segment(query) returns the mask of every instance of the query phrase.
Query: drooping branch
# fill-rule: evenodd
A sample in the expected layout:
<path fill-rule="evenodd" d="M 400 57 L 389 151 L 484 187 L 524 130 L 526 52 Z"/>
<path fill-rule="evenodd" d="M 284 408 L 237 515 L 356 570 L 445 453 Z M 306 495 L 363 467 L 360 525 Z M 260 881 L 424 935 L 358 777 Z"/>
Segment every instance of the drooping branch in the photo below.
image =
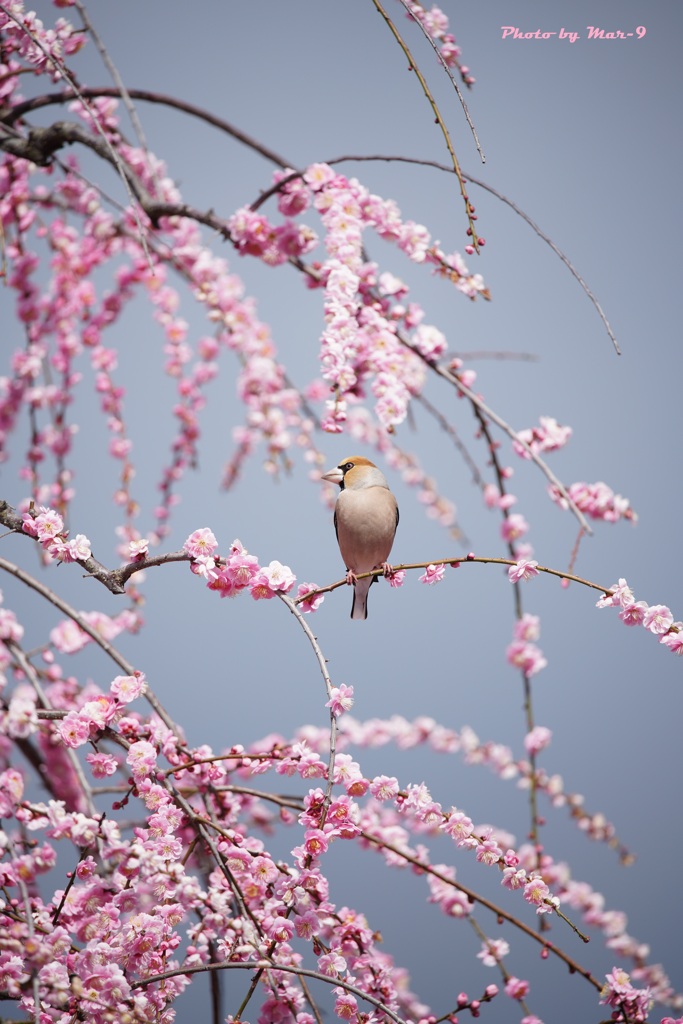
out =
<path fill-rule="evenodd" d="M 433 112 L 434 118 L 440 129 L 452 162 L 452 168 L 459 182 L 461 196 L 464 202 L 467 221 L 469 226 L 467 232 L 471 239 L 471 247 L 478 253 L 483 241 L 478 236 L 475 224 L 474 211 L 467 194 L 465 180 L 446 125 L 435 99 L 424 76 L 417 65 L 406 43 L 379 0 L 372 0 L 377 10 L 383 18 L 392 34 L 403 51 L 408 61 L 410 71 L 414 72 Z"/>
<path fill-rule="evenodd" d="M 148 90 L 128 89 L 126 94 L 132 99 L 167 106 L 187 114 L 215 127 L 262 156 L 271 163 L 282 168 L 293 168 L 295 164 L 246 133 L 233 124 L 203 108 L 166 94 Z M 462 173 L 465 181 L 483 189 L 507 205 L 529 225 L 532 229 L 552 250 L 564 264 L 579 284 L 599 315 L 617 353 L 622 354 L 615 334 L 600 303 L 583 277 L 566 255 L 540 226 L 514 201 L 489 184 L 463 169 Z M 52 105 L 65 104 L 77 98 L 77 94 L 72 90 L 63 90 L 53 93 L 49 93 L 18 103 L 3 114 L 2 123 L 11 125 L 28 113 Z M 356 154 L 336 157 L 324 161 L 331 166 L 346 162 L 360 162 L 373 161 L 405 163 L 413 165 L 431 167 L 449 174 L 453 174 L 453 168 L 436 161 L 402 155 L 378 155 Z M 81 95 L 90 99 L 100 97 L 121 98 L 121 91 L 114 87 L 101 86 L 81 89 Z M 279 186 L 275 186 L 264 194 L 267 195 L 277 191 Z M 301 170 L 294 170 L 292 178 L 302 174 Z M 207 220 L 201 222 L 221 230 Z"/>
<path fill-rule="evenodd" d="M 271 148 L 265 146 L 231 123 L 205 109 L 170 95 L 148 90 L 128 89 L 127 94 L 131 99 L 158 104 L 176 109 L 216 127 L 259 154 L 272 163 L 283 168 L 293 165 Z M 7 124 L 13 124 L 28 113 L 46 106 L 66 104 L 78 98 L 75 91 L 68 89 L 53 93 L 44 94 L 19 103 L 12 107 L 2 119 Z M 87 99 L 102 97 L 121 98 L 121 92 L 119 88 L 105 86 L 84 88 L 79 93 Z"/>

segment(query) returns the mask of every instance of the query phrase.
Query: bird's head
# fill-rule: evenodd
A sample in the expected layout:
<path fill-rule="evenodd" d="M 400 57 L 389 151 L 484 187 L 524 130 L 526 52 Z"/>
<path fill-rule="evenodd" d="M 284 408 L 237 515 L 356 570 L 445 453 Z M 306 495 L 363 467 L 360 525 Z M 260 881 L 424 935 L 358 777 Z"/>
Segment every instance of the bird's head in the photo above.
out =
<path fill-rule="evenodd" d="M 379 469 L 368 459 L 362 456 L 354 456 L 342 459 L 340 463 L 323 475 L 322 479 L 338 484 L 341 489 L 354 489 L 371 486 L 387 486 L 385 478 Z"/>

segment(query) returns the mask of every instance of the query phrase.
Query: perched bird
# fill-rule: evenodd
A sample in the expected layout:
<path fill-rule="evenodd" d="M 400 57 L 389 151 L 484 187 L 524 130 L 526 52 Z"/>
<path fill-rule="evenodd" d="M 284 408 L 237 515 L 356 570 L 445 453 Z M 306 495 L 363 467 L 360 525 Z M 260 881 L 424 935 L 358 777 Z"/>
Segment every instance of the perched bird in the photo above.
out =
<path fill-rule="evenodd" d="M 367 596 L 369 587 L 377 578 L 373 576 L 358 580 L 357 575 L 381 568 L 386 576 L 392 568 L 387 564 L 399 519 L 398 505 L 383 474 L 372 462 L 360 456 L 345 459 L 321 478 L 339 484 L 340 492 L 335 505 L 334 522 L 340 551 L 347 570 L 346 582 L 354 587 L 354 597 L 351 612 L 351 619 L 367 619 Z"/>

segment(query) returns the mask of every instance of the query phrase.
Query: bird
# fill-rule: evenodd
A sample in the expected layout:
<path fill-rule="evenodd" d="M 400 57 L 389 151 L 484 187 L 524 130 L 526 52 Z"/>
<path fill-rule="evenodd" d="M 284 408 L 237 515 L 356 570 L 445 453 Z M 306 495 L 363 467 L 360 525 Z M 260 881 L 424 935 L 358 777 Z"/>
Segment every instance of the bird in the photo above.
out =
<path fill-rule="evenodd" d="M 323 474 L 322 479 L 338 484 L 340 488 L 334 511 L 334 524 L 341 555 L 347 570 L 346 583 L 355 586 L 350 618 L 354 620 L 367 619 L 367 597 L 370 585 L 376 580 L 375 575 L 358 580 L 358 575 L 381 568 L 386 577 L 392 571 L 387 562 L 399 521 L 398 505 L 381 470 L 366 457 L 354 456 L 344 459 L 334 468 Z"/>

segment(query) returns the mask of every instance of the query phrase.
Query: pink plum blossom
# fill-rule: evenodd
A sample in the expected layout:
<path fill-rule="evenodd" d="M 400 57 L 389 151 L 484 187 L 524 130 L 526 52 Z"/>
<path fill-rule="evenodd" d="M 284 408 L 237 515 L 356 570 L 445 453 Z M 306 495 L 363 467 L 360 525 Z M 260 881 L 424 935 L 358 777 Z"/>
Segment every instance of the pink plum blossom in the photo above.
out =
<path fill-rule="evenodd" d="M 91 724 L 87 719 L 76 712 L 70 711 L 60 723 L 59 730 L 62 740 L 67 747 L 74 748 L 81 746 L 87 742 L 90 736 Z"/>
<path fill-rule="evenodd" d="M 527 751 L 531 755 L 536 755 L 548 746 L 552 737 L 552 731 L 543 726 L 535 726 L 531 731 L 527 733 L 524 739 L 524 745 Z"/>
<path fill-rule="evenodd" d="M 528 981 L 520 979 L 514 976 L 510 976 L 506 982 L 504 991 L 506 995 L 515 1000 L 523 1000 L 528 993 L 529 989 L 529 985 Z"/>
<path fill-rule="evenodd" d="M 518 540 L 528 532 L 529 526 L 524 516 L 519 513 L 512 513 L 503 519 L 500 529 L 502 538 L 507 542 L 511 543 Z"/>
<path fill-rule="evenodd" d="M 540 621 L 539 617 L 525 612 L 520 619 L 516 621 L 513 630 L 513 634 L 515 639 L 523 641 L 533 642 L 538 640 L 540 636 Z"/>
<path fill-rule="evenodd" d="M 660 635 L 668 632 L 673 623 L 673 616 L 670 610 L 667 606 L 659 604 L 650 606 L 645 613 L 643 619 L 643 626 L 651 632 L 655 634 Z"/>
<path fill-rule="evenodd" d="M 97 779 L 101 779 L 115 774 L 119 764 L 113 756 L 105 753 L 95 752 L 91 752 L 86 755 L 86 760 L 90 765 L 93 775 Z"/>
<path fill-rule="evenodd" d="M 297 589 L 297 603 L 300 603 L 302 612 L 307 613 L 311 613 L 316 611 L 324 600 L 324 594 L 315 593 L 318 589 L 317 585 L 313 583 L 301 583 Z M 315 596 L 309 597 L 307 595 L 315 594 Z"/>
<path fill-rule="evenodd" d="M 680 656 L 683 655 L 683 622 L 676 622 L 672 624 L 672 630 L 661 637 L 659 642 L 666 646 L 675 654 Z"/>
<path fill-rule="evenodd" d="M 156 768 L 157 750 L 152 744 L 145 740 L 139 740 L 130 745 L 126 759 L 130 767 L 133 774 L 136 779 L 143 779 L 151 774 Z"/>
<path fill-rule="evenodd" d="M 392 588 L 397 588 L 403 585 L 406 575 L 406 570 L 391 570 L 387 577 L 389 584 Z"/>
<path fill-rule="evenodd" d="M 324 705 L 331 708 L 333 714 L 337 717 L 350 710 L 354 702 L 353 696 L 354 690 L 353 686 L 349 686 L 342 684 L 338 687 L 332 687 L 331 692 L 331 699 Z"/>
<path fill-rule="evenodd" d="M 345 971 L 347 966 L 345 958 L 335 951 L 331 951 L 318 957 L 318 968 L 319 972 L 330 977 L 334 977 Z"/>
<path fill-rule="evenodd" d="M 440 582 L 443 578 L 445 571 L 445 565 L 441 564 L 437 565 L 431 564 L 427 566 L 427 567 L 423 575 L 418 578 L 420 582 L 430 585 Z"/>
<path fill-rule="evenodd" d="M 283 565 L 278 561 L 275 560 L 270 562 L 268 566 L 262 567 L 260 575 L 264 578 L 268 586 L 272 591 L 287 593 L 294 585 L 296 578 L 289 567 Z"/>
<path fill-rule="evenodd" d="M 389 777 L 382 775 L 371 780 L 369 789 L 373 797 L 379 801 L 394 800 L 399 790 L 398 780 L 394 777 Z"/>
<path fill-rule="evenodd" d="M 131 676 L 118 676 L 111 682 L 110 691 L 121 703 L 126 704 L 131 702 L 144 693 L 147 685 L 143 673 L 136 673 Z"/>
<path fill-rule="evenodd" d="M 619 612 L 619 617 L 624 624 L 628 626 L 640 625 L 644 623 L 645 618 L 648 611 L 648 606 L 646 602 L 642 601 L 633 601 L 632 603 L 624 605 Z"/>
<path fill-rule="evenodd" d="M 522 558 L 515 565 L 508 567 L 508 577 L 511 583 L 515 583 L 524 580 L 528 580 L 537 575 L 539 571 L 537 567 L 539 563 L 534 560 L 530 560 Z"/>
<path fill-rule="evenodd" d="M 487 939 L 482 945 L 482 950 L 476 955 L 485 966 L 495 966 L 509 953 L 510 949 L 509 945 L 505 939 Z"/>
<path fill-rule="evenodd" d="M 217 548 L 218 543 L 212 531 L 207 527 L 196 530 L 188 536 L 183 546 L 183 550 L 193 558 L 210 557 Z"/>
<path fill-rule="evenodd" d="M 514 667 L 522 670 L 526 676 L 531 677 L 547 666 L 547 661 L 544 656 L 543 653 L 537 645 L 520 641 L 515 641 L 506 648 L 506 655 L 507 661 Z"/>

